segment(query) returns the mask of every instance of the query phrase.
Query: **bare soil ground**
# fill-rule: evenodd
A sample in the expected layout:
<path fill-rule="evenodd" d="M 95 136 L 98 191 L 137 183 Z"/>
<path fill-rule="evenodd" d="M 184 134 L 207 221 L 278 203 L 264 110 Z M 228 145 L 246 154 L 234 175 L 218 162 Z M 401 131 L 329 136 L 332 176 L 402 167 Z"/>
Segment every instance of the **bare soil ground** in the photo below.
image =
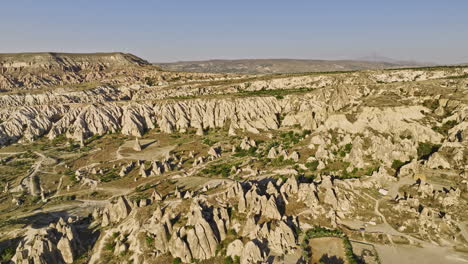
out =
<path fill-rule="evenodd" d="M 422 247 L 424 248 L 404 245 L 380 245 L 376 244 L 375 247 L 376 247 L 382 264 L 392 264 L 390 263 L 407 264 L 421 263 L 428 264 L 438 264 L 442 263 L 449 264 L 457 264 L 468 263 L 468 254 L 459 252 L 443 247 Z"/>
<path fill-rule="evenodd" d="M 161 160 L 172 151 L 176 147 L 173 145 L 165 146 L 161 146 L 157 140 L 148 139 L 144 140 L 141 140 L 140 143 L 142 150 L 138 152 L 132 149 L 135 143 L 135 140 L 130 140 L 125 142 L 117 151 L 117 157 L 122 159 L 145 160 Z"/>
<path fill-rule="evenodd" d="M 320 238 L 314 238 L 310 240 L 309 244 L 311 247 L 312 255 L 310 263 L 315 264 L 315 263 L 338 264 L 343 264 L 347 263 L 344 247 L 343 241 L 341 238 L 331 237 L 324 237 Z"/>

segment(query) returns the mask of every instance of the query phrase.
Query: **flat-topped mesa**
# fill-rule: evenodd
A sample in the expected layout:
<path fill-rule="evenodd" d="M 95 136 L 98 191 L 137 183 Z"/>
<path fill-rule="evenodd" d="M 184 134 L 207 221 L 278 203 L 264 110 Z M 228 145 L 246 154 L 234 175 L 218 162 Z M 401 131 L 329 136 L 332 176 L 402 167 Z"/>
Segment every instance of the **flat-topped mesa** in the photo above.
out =
<path fill-rule="evenodd" d="M 58 70 L 75 72 L 86 69 L 93 70 L 102 70 L 108 68 L 126 66 L 138 66 L 149 65 L 148 62 L 131 54 L 117 52 L 111 53 L 60 53 L 46 52 L 44 53 L 26 53 L 0 54 L 0 73 L 8 73 L 26 71 L 30 72 Z"/>
<path fill-rule="evenodd" d="M 115 52 L 116 53 L 86 53 L 80 54 L 76 53 L 30 53 L 0 54 L 0 90 L 5 91 L 10 91 L 16 89 L 25 89 L 27 90 L 53 86 L 62 86 L 96 82 L 117 83 L 116 77 L 123 76 L 129 78 L 129 73 L 135 80 L 136 76 L 147 76 L 141 72 L 158 72 L 159 68 L 151 65 L 146 61 L 131 54 Z"/>

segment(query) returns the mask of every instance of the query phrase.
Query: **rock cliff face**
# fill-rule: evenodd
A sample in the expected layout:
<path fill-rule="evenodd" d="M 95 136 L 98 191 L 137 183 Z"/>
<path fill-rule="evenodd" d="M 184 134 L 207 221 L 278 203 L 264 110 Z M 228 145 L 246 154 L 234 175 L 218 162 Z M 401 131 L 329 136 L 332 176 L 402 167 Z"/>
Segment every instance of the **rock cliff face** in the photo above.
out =
<path fill-rule="evenodd" d="M 55 263 L 59 264 L 64 263 L 72 263 L 76 260 L 77 256 L 83 252 L 83 248 L 81 242 L 72 222 L 67 223 L 61 218 L 57 223 L 53 223 L 48 227 L 40 229 L 30 229 L 25 237 L 20 242 L 16 250 L 16 253 L 12 259 L 13 263 L 33 263 L 44 264 Z"/>
<path fill-rule="evenodd" d="M 78 71 L 87 69 L 94 70 L 98 70 L 101 68 L 107 68 L 123 66 L 142 65 L 148 65 L 148 62 L 131 54 L 119 53 L 96 53 L 92 54 L 60 53 L 19 53 L 17 54 L 0 54 L 0 63 L 3 73 L 25 71 L 34 72 L 61 70 L 66 71 Z"/>
<path fill-rule="evenodd" d="M 145 61 L 131 54 L 117 53 L 77 54 L 55 53 L 21 53 L 19 54 L 0 54 L 0 89 L 5 90 L 9 90 L 17 88 L 26 89 L 32 89 L 52 85 L 78 84 L 87 81 L 97 81 L 124 73 L 124 68 L 138 68 L 149 64 Z"/>
<path fill-rule="evenodd" d="M 108 226 L 111 222 L 113 227 L 106 232 L 109 234 L 118 233 L 127 239 L 123 240 L 126 249 L 141 249 L 142 245 L 137 237 L 150 237 L 150 247 L 155 257 L 162 256 L 168 253 L 188 263 L 195 259 L 202 260 L 216 257 L 218 245 L 227 241 L 231 241 L 226 248 L 225 255 L 233 257 L 240 257 L 240 263 L 254 263 L 265 261 L 270 257 L 285 255 L 294 251 L 300 242 L 296 230 L 309 228 L 309 219 L 286 214 L 284 210 L 288 204 L 303 201 L 307 205 L 303 213 L 313 218 L 325 217 L 336 227 L 337 223 L 359 212 L 359 190 L 363 190 L 371 186 L 381 186 L 376 180 L 380 177 L 388 177 L 390 181 L 395 179 L 391 176 L 380 176 L 374 175 L 357 180 L 345 181 L 325 176 L 313 183 L 302 183 L 290 177 L 285 183 L 281 180 L 261 184 L 257 182 L 231 183 L 208 200 L 206 195 L 199 193 L 198 198 L 187 201 L 190 205 L 188 211 L 168 204 L 173 204 L 173 200 L 151 200 L 146 206 L 154 213 L 148 218 L 136 220 L 143 208 L 137 206 L 121 208 L 110 203 L 104 211 L 95 213 L 95 220 L 103 226 Z M 143 263 L 148 257 L 140 250 L 135 250 L 131 259 Z M 228 240 L 227 233 L 236 233 L 240 239 Z M 100 256 L 98 250 L 90 263 L 98 263 Z M 126 204 L 129 202 L 123 197 L 119 197 L 117 204 Z M 95 248 L 101 248 L 109 240 L 103 239 Z M 444 200 L 459 194 L 441 194 Z M 403 210 L 405 198 L 401 198 L 399 210 Z M 426 217 L 426 211 L 422 211 L 419 217 Z M 232 208 L 238 208 L 238 211 L 228 213 Z M 107 214 L 119 216 L 109 218 Z M 187 219 L 182 222 L 176 219 Z M 445 219 L 449 225 L 451 220 Z M 215 205 L 209 200 L 216 201 Z M 167 205 L 163 210 L 163 204 Z"/>

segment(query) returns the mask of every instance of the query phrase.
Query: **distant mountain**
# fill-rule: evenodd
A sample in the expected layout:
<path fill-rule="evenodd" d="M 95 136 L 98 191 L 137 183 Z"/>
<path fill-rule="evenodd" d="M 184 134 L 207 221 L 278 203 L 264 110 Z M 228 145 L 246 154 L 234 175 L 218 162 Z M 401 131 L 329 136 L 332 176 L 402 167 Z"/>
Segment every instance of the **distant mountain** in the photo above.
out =
<path fill-rule="evenodd" d="M 361 57 L 356 59 L 360 61 L 375 62 L 384 62 L 393 64 L 401 66 L 431 66 L 436 65 L 435 63 L 425 62 L 420 62 L 412 60 L 399 60 L 383 56 L 375 55 L 370 55 L 368 56 Z"/>
<path fill-rule="evenodd" d="M 241 59 L 239 60 L 218 60 L 196 61 L 183 61 L 171 63 L 154 63 L 165 70 L 187 72 L 201 72 L 224 73 L 249 73 L 256 74 L 279 73 L 312 72 L 347 71 L 370 69 L 375 69 L 396 68 L 404 66 L 420 66 L 416 64 L 401 64 L 382 61 L 348 60 L 310 60 L 288 59 Z"/>

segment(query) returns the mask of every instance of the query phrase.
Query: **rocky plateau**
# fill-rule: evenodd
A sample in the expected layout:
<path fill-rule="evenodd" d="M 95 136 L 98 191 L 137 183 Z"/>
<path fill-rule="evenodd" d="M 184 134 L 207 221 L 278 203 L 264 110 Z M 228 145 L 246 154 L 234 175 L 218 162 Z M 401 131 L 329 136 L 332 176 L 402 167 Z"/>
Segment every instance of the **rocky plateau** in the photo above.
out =
<path fill-rule="evenodd" d="M 408 251 L 418 263 L 468 263 L 468 66 L 415 68 L 327 73 L 246 74 L 196 73 L 165 71 L 131 54 L 117 53 L 82 54 L 28 53 L 24 54 L 0 54 L 0 262 L 5 263 L 277 263 L 315 263 L 320 256 L 322 263 L 404 263 Z M 334 252 L 325 252 L 319 245 L 324 242 L 338 244 Z M 331 253 L 337 262 L 328 262 Z"/>

